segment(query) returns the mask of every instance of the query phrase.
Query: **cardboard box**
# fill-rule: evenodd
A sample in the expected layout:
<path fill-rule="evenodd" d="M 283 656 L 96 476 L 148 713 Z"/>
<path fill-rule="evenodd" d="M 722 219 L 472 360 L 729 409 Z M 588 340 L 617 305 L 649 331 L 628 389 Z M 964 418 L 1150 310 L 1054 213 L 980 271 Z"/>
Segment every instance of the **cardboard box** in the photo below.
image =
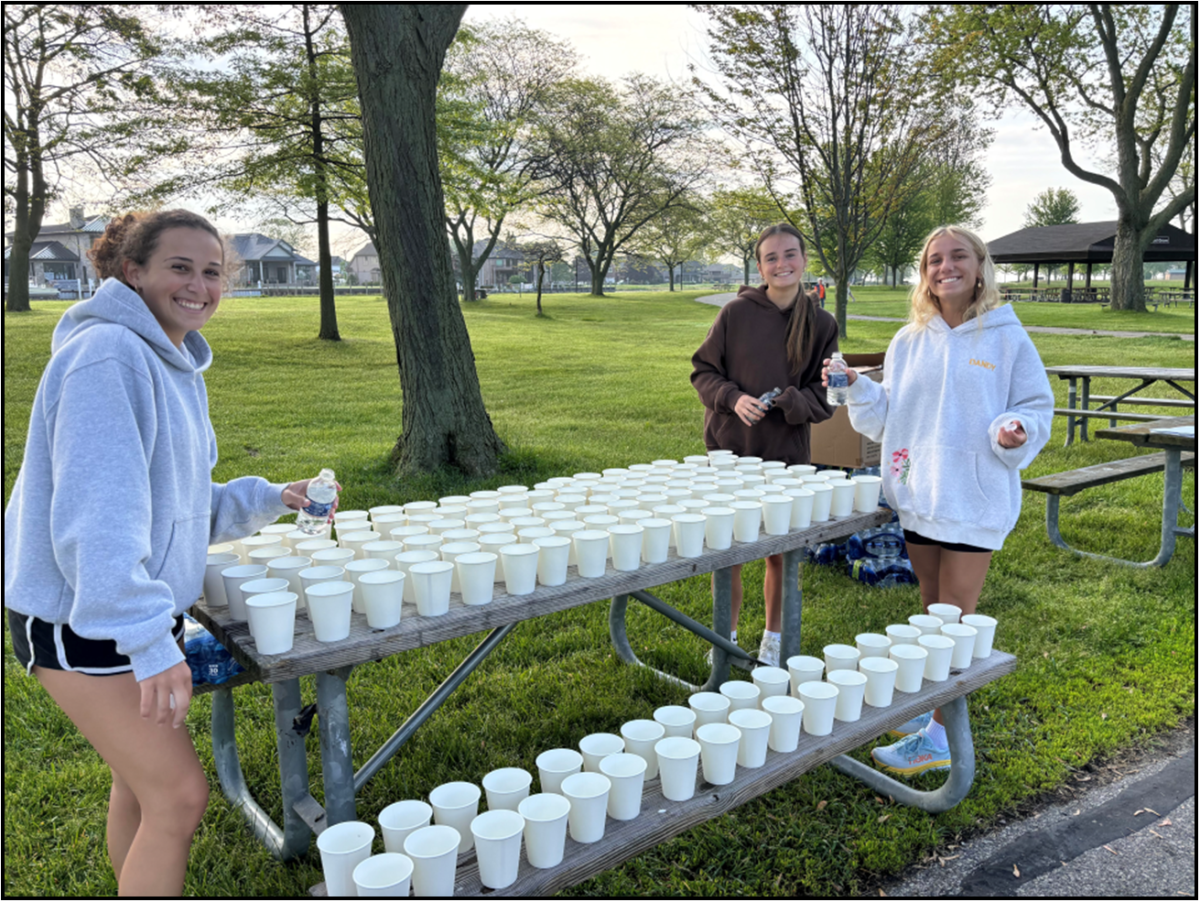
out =
<path fill-rule="evenodd" d="M 881 455 L 881 446 L 854 431 L 850 424 L 847 408 L 837 407 L 831 420 L 812 425 L 810 439 L 811 463 L 849 470 L 880 465 Z M 844 354 L 846 362 L 861 376 L 877 382 L 882 380 L 884 354 Z"/>

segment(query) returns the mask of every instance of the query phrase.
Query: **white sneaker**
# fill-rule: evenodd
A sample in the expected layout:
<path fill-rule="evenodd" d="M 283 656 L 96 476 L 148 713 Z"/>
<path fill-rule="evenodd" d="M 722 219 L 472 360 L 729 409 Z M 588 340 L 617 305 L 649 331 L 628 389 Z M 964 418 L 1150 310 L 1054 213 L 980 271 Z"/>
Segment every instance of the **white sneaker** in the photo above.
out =
<path fill-rule="evenodd" d="M 778 667 L 780 659 L 780 637 L 777 635 L 769 635 L 764 632 L 757 657 L 763 664 L 773 667 Z"/>

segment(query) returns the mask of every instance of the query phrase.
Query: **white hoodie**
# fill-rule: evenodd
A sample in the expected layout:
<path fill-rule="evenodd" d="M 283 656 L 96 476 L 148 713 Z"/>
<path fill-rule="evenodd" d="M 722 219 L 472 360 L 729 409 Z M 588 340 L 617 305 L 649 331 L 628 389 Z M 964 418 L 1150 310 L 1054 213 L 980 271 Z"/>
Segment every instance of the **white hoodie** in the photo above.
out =
<path fill-rule="evenodd" d="M 1028 466 L 1048 440 L 1053 413 L 1054 397 L 1041 359 L 1011 307 L 1006 304 L 952 329 L 941 316 L 935 316 L 923 330 L 907 325 L 896 334 L 886 354 L 882 384 L 860 377 L 849 390 L 849 417 L 855 430 L 882 444 L 883 491 L 890 505 L 898 511 L 902 527 L 934 540 L 999 549 L 1019 516 L 1022 493 L 1018 471 Z M 1014 419 L 1022 424 L 1028 440 L 1018 448 L 1006 449 L 997 444 L 998 431 Z"/>

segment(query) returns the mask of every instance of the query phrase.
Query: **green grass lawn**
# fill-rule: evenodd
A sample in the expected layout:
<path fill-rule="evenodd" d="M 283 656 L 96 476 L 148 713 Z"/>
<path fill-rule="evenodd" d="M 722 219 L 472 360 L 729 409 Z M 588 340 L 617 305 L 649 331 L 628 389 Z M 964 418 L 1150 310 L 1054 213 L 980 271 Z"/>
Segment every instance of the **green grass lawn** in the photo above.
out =
<path fill-rule="evenodd" d="M 1089 763 L 1176 725 L 1195 710 L 1195 544 L 1184 539 L 1167 568 L 1147 572 L 1077 558 L 1052 547 L 1045 535 L 1043 497 L 1027 493 L 1019 525 L 995 558 L 979 607 L 1001 620 L 996 646 L 1018 656 L 1018 671 L 970 697 L 978 761 L 977 781 L 969 797 L 953 811 L 934 816 L 894 805 L 827 766 L 573 889 L 573 895 L 845 895 L 862 893 L 943 845 L 1009 817 Z M 451 472 L 399 482 L 385 463 L 399 429 L 401 397 L 385 304 L 372 297 L 339 298 L 340 343 L 318 342 L 316 299 L 248 298 L 227 301 L 205 332 L 216 357 L 206 380 L 221 453 L 216 480 L 254 472 L 278 481 L 307 477 L 330 465 L 344 486 L 343 509 L 360 508 L 700 452 L 703 412 L 689 383 L 690 359 L 717 311 L 692 300 L 708 291 L 543 297 L 546 318 L 535 318 L 532 297 L 500 296 L 464 307 L 488 411 L 511 451 L 495 478 L 470 482 Z M 609 648 L 605 605 L 591 605 L 521 625 L 358 797 L 358 815 L 371 822 L 390 801 L 422 797 L 445 780 L 478 780 L 498 766 L 533 768 L 536 754 L 686 700 L 686 693 L 619 663 Z M 4 894 L 102 896 L 116 890 L 103 848 L 108 771 L 67 720 L 15 663 L 6 633 L 4 673 Z M 300 896 L 321 879 L 317 851 L 287 865 L 272 861 L 217 790 L 210 748 L 209 697 L 198 697 L 188 722 L 214 787 L 213 800 L 196 837 L 185 892 L 197 896 Z M 349 679 L 355 765 L 361 765 L 481 638 L 475 635 L 361 667 Z M 1088 491 L 1064 502 L 1062 521 L 1067 540 L 1085 549 L 1144 561 L 1158 549 L 1162 477 L 1148 476 Z M 835 569 L 805 567 L 804 653 L 902 620 L 920 608 L 917 588 L 867 589 Z M 4 486 L 8 498 L 20 463 L 32 398 L 49 353 L 49 336 L 66 304 L 38 302 L 30 314 L 5 315 Z M 1045 363 L 1194 365 L 1194 345 L 1174 339 L 1033 335 Z M 240 687 L 238 735 L 247 782 L 277 821 L 281 816 L 269 689 Z M 704 643 L 644 609 L 629 617 L 631 641 L 644 661 L 698 683 L 704 678 Z M 1132 454 L 1125 444 L 1096 441 L 1065 448 L 1063 420 L 1028 474 L 1040 475 Z M 706 578 L 663 586 L 657 594 L 699 620 L 711 616 Z M 760 565 L 751 565 L 741 645 L 755 648 L 763 626 Z M 844 350 L 884 350 L 897 324 L 853 321 Z M 313 794 L 322 799 L 317 734 L 308 737 Z M 1184 493 L 1194 509 L 1195 481 L 1188 473 Z M 316 697 L 309 677 L 302 682 L 306 702 Z M 931 774 L 916 783 L 932 789 L 942 778 Z M 895 301 L 860 297 L 858 308 Z M 1065 404 L 1065 383 L 1054 382 L 1058 403 Z M 1167 314 L 1144 314 L 1158 330 Z"/>

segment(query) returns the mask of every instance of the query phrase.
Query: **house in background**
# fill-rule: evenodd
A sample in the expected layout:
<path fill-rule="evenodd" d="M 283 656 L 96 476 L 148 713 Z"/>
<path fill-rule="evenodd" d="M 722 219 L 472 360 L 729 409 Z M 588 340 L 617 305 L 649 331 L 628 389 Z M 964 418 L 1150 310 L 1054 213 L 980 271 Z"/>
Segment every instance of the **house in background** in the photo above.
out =
<path fill-rule="evenodd" d="M 43 224 L 31 247 L 29 279 L 31 284 L 44 285 L 78 281 L 78 285 L 59 286 L 71 291 L 86 290 L 91 280 L 98 284 L 99 280 L 93 265 L 86 255 L 93 243 L 100 237 L 109 221 L 108 216 L 86 215 L 82 206 L 70 207 L 68 222 L 59 224 Z M 6 232 L 7 246 L 4 250 L 4 280 L 8 279 L 8 262 L 11 251 L 12 232 Z"/>
<path fill-rule="evenodd" d="M 380 267 L 378 253 L 373 243 L 369 241 L 352 255 L 348 263 L 348 272 L 353 275 L 357 284 L 377 284 L 381 283 Z"/>
<path fill-rule="evenodd" d="M 274 239 L 260 233 L 241 233 L 230 236 L 230 244 L 240 263 L 240 269 L 234 281 L 239 286 L 279 286 L 314 285 L 316 280 L 316 264 L 295 251 L 291 245 L 280 239 Z"/>

